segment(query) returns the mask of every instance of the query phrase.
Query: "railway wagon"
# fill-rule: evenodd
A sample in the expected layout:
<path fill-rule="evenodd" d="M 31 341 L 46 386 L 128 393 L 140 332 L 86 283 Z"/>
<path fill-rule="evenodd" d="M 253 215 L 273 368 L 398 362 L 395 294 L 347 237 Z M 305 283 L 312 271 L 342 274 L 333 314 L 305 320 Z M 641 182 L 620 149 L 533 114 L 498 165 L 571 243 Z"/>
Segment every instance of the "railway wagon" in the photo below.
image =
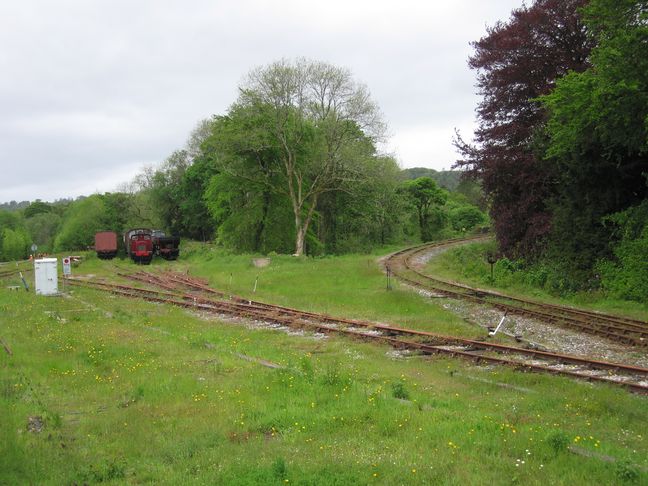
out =
<path fill-rule="evenodd" d="M 101 259 L 111 259 L 116 256 L 118 249 L 117 233 L 110 231 L 103 231 L 95 233 L 95 243 L 94 247 L 98 257 Z"/>
<path fill-rule="evenodd" d="M 128 230 L 124 234 L 124 246 L 129 257 L 134 261 L 139 263 L 148 264 L 150 263 L 153 257 L 153 251 L 152 230 L 144 228 L 137 228 Z"/>
<path fill-rule="evenodd" d="M 152 234 L 153 244 L 155 254 L 169 260 L 174 260 L 178 258 L 179 254 L 179 250 L 180 238 L 176 236 L 167 236 L 166 233 L 160 230 L 153 230 Z"/>

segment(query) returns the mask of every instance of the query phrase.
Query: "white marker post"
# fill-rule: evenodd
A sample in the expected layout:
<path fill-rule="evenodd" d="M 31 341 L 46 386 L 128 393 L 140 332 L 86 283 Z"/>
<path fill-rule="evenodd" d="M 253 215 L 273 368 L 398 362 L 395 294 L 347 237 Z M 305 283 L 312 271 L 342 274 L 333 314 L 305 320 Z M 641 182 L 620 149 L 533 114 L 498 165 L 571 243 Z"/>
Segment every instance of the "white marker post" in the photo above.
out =
<path fill-rule="evenodd" d="M 71 259 L 68 255 L 68 257 L 64 257 L 62 260 L 63 264 L 63 282 L 64 288 L 67 284 L 66 283 L 67 278 L 71 275 Z"/>
<path fill-rule="evenodd" d="M 499 323 L 495 330 L 489 333 L 490 336 L 494 336 L 498 331 L 502 325 L 506 317 L 507 314 L 506 311 Z"/>

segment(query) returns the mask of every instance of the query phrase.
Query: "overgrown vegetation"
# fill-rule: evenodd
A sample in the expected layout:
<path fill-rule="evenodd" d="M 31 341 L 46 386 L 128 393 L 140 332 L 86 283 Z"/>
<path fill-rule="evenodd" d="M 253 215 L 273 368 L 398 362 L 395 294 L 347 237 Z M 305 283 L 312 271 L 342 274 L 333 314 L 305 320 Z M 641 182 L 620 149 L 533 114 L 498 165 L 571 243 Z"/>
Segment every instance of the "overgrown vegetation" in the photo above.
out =
<path fill-rule="evenodd" d="M 389 348 L 341 339 L 290 335 L 276 330 L 256 329 L 191 315 L 184 310 L 75 289 L 70 299 L 38 297 L 26 292 L 12 292 L 0 289 L 0 308 L 3 318 L 0 335 L 13 354 L 0 350 L 0 478 L 2 484 L 113 484 L 146 482 L 160 484 L 473 484 L 483 482 L 494 484 L 592 484 L 645 483 L 648 450 L 643 426 L 648 418 L 645 399 L 617 389 L 574 382 L 564 378 L 477 367 L 460 361 L 396 356 Z M 388 293 L 373 258 L 358 256 L 300 259 L 277 256 L 260 277 L 256 298 L 271 299 L 280 294 L 285 304 L 359 316 L 387 315 L 384 320 L 468 335 L 480 332 L 422 297 L 398 288 Z M 165 267 L 200 272 L 220 287 L 251 295 L 256 269 L 250 258 L 195 244 L 185 262 L 155 262 Z M 75 270 L 104 275 L 122 263 L 89 258 Z M 593 456 L 586 459 L 571 452 L 573 446 Z"/>
<path fill-rule="evenodd" d="M 492 270 L 488 262 L 488 256 L 497 254 L 497 246 L 495 242 L 483 243 L 474 243 L 450 249 L 431 260 L 428 265 L 428 271 L 432 274 L 452 280 L 458 280 L 478 286 L 496 288 L 510 293 L 563 304 L 568 303 L 608 312 L 623 314 L 628 313 L 640 319 L 648 320 L 648 307 L 645 299 L 635 298 L 645 285 L 645 272 L 641 271 L 646 262 L 637 251 L 634 245 L 628 251 L 633 257 L 628 259 L 624 268 L 612 267 L 609 261 L 601 262 L 601 278 L 604 290 L 597 289 L 599 282 L 594 282 L 590 289 L 577 291 L 570 288 L 571 281 L 568 276 L 560 272 L 560 267 L 553 267 L 551 261 L 528 261 L 521 259 L 512 260 L 505 257 L 496 258 Z M 628 278 L 629 274 L 634 280 Z"/>

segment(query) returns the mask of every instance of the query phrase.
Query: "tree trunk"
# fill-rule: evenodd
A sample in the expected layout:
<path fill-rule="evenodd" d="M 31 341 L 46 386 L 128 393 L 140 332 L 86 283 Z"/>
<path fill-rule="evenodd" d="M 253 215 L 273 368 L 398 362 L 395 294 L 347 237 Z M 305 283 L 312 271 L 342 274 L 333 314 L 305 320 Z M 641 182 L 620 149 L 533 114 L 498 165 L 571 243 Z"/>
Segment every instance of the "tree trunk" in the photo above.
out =
<path fill-rule="evenodd" d="M 270 197 L 271 195 L 269 190 L 265 188 L 263 194 L 262 216 L 257 226 L 254 241 L 254 251 L 261 251 L 263 232 L 264 233 L 270 205 Z"/>
<path fill-rule="evenodd" d="M 307 228 L 304 226 L 299 225 L 301 226 L 297 226 L 296 244 L 294 256 L 299 256 L 303 255 L 304 251 L 304 244 Z"/>
<path fill-rule="evenodd" d="M 317 197 L 315 194 L 312 198 L 305 220 L 302 220 L 301 212 L 297 205 L 293 205 L 295 214 L 296 242 L 295 251 L 294 256 L 300 256 L 304 254 L 305 238 L 317 204 Z"/>
<path fill-rule="evenodd" d="M 421 241 L 425 242 L 426 240 L 426 230 L 425 217 L 421 208 L 418 211 L 418 215 Z"/>

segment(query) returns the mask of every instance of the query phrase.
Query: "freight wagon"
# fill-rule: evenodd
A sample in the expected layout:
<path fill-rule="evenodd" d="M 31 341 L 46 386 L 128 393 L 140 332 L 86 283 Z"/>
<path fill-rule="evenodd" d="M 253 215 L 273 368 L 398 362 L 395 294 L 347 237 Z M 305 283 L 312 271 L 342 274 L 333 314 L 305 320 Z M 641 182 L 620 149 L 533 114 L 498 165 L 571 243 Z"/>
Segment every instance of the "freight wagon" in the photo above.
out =
<path fill-rule="evenodd" d="M 104 231 L 95 233 L 95 243 L 94 247 L 98 257 L 101 259 L 111 259 L 115 257 L 118 251 L 117 234 L 111 231 Z"/>

